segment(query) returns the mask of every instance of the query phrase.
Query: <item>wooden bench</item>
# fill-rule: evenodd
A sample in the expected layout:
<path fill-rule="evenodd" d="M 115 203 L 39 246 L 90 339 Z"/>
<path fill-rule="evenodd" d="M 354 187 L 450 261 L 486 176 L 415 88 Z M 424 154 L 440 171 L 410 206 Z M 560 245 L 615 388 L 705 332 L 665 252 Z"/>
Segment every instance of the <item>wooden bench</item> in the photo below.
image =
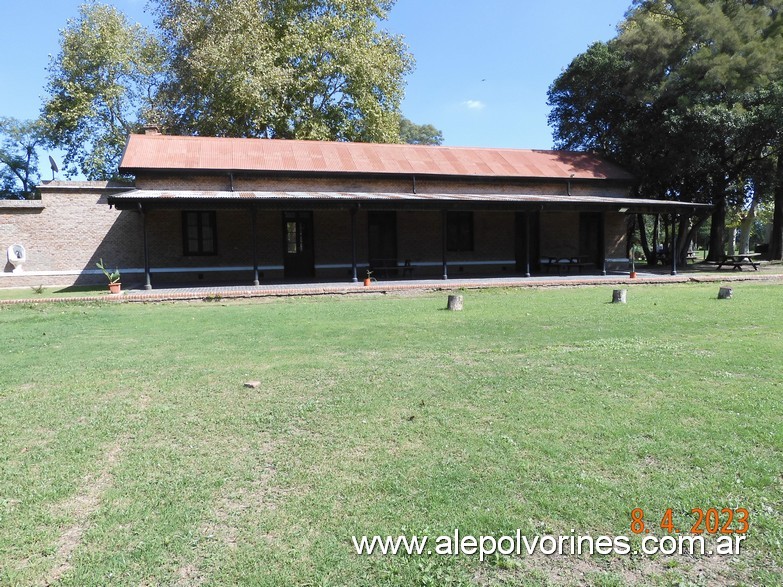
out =
<path fill-rule="evenodd" d="M 397 259 L 385 258 L 375 258 L 370 259 L 369 268 L 377 277 L 387 278 L 398 275 L 398 266 Z"/>

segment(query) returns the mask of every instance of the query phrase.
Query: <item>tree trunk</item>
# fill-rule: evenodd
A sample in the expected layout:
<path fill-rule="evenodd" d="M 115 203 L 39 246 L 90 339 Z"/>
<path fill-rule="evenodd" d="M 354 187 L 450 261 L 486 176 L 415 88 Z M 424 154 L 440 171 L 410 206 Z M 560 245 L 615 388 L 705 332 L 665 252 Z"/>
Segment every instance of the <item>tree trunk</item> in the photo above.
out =
<path fill-rule="evenodd" d="M 619 290 L 613 290 L 612 303 L 620 303 L 624 304 L 627 303 L 627 289 L 621 289 Z"/>
<path fill-rule="evenodd" d="M 729 237 L 727 243 L 727 252 L 730 256 L 736 254 L 736 245 L 738 229 L 735 227 L 731 227 L 728 234 Z"/>
<path fill-rule="evenodd" d="M 726 233 L 725 226 L 727 210 L 727 205 L 725 191 L 722 191 L 713 198 L 714 204 L 710 234 L 709 250 L 707 260 L 714 262 L 720 262 L 725 254 L 725 247 Z"/>
<path fill-rule="evenodd" d="M 653 242 L 652 253 L 650 257 L 648 257 L 650 265 L 656 265 L 658 261 L 658 251 L 660 226 L 660 215 L 656 213 L 655 217 L 653 229 Z"/>
<path fill-rule="evenodd" d="M 641 214 L 637 214 L 637 222 L 636 222 L 640 237 L 640 242 L 646 259 L 651 259 L 651 252 L 646 230 L 644 215 L 640 213 Z"/>
<path fill-rule="evenodd" d="M 772 232 L 770 238 L 769 248 L 770 260 L 783 260 L 783 153 L 778 158 L 774 198 L 774 208 Z"/>
<path fill-rule="evenodd" d="M 680 215 L 679 222 L 677 225 L 677 247 L 676 245 L 677 262 L 678 266 L 684 267 L 687 259 L 687 254 L 690 248 L 691 240 L 691 236 L 689 231 L 690 223 L 690 217 L 684 213 Z"/>
<path fill-rule="evenodd" d="M 672 243 L 670 232 L 670 216 L 664 216 L 663 221 L 664 232 L 663 241 L 663 247 L 664 251 L 670 250 L 671 246 L 671 241 Z"/>
<path fill-rule="evenodd" d="M 687 232 L 686 242 L 689 243 L 694 241 L 698 232 L 702 226 L 710 216 L 707 214 L 701 213 L 703 214 L 694 221 L 691 225 Z"/>
<path fill-rule="evenodd" d="M 749 253 L 750 241 L 750 237 L 755 219 L 756 219 L 756 211 L 758 204 L 761 199 L 761 193 L 757 190 L 756 190 L 752 199 L 750 207 L 744 217 L 742 217 L 739 227 L 739 235 L 740 253 Z"/>

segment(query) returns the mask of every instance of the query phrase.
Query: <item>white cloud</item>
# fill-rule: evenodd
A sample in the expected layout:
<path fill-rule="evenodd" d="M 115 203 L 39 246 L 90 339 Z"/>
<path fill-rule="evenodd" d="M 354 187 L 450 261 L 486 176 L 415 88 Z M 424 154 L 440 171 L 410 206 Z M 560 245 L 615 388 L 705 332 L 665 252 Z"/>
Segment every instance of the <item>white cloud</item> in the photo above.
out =
<path fill-rule="evenodd" d="M 478 100 L 467 100 L 462 103 L 462 105 L 471 110 L 479 110 L 477 111 L 483 110 L 486 106 L 484 103 Z"/>

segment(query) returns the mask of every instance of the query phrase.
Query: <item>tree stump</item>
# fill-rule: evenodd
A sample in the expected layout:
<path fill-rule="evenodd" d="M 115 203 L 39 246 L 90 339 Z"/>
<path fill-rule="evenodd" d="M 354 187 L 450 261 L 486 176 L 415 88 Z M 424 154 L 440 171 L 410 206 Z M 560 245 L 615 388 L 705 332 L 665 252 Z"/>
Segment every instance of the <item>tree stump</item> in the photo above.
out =
<path fill-rule="evenodd" d="M 733 289 L 728 287 L 721 287 L 719 290 L 718 295 L 718 299 L 732 299 Z"/>
<path fill-rule="evenodd" d="M 621 289 L 619 290 L 613 290 L 612 303 L 621 303 L 625 304 L 627 301 L 627 289 Z"/>
<path fill-rule="evenodd" d="M 447 309 L 453 311 L 461 311 L 463 308 L 463 304 L 464 300 L 462 295 L 449 295 L 448 300 Z"/>

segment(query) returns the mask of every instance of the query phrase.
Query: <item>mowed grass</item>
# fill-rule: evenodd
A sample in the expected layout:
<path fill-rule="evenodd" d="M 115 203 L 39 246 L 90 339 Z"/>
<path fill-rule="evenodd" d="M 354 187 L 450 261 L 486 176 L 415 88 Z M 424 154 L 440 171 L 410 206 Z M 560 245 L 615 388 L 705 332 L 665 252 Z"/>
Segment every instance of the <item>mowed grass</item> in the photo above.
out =
<path fill-rule="evenodd" d="M 630 287 L 628 305 L 610 304 L 611 288 L 468 291 L 463 312 L 445 312 L 446 295 L 337 297 L 225 303 L 44 305 L 0 308 L 0 584 L 5 585 L 613 585 L 780 585 L 783 579 L 783 289 L 780 285 L 734 284 L 734 300 L 716 300 L 717 285 Z M 678 527 L 691 528 L 691 508 L 748 508 L 751 527 L 739 557 L 610 556 L 518 557 L 356 555 L 350 537 L 365 535 L 454 535 L 555 534 L 630 535 L 631 511 L 639 506 L 657 535 L 659 518 L 671 507 Z M 256 390 L 242 387 L 249 379 L 262 382 Z"/>

